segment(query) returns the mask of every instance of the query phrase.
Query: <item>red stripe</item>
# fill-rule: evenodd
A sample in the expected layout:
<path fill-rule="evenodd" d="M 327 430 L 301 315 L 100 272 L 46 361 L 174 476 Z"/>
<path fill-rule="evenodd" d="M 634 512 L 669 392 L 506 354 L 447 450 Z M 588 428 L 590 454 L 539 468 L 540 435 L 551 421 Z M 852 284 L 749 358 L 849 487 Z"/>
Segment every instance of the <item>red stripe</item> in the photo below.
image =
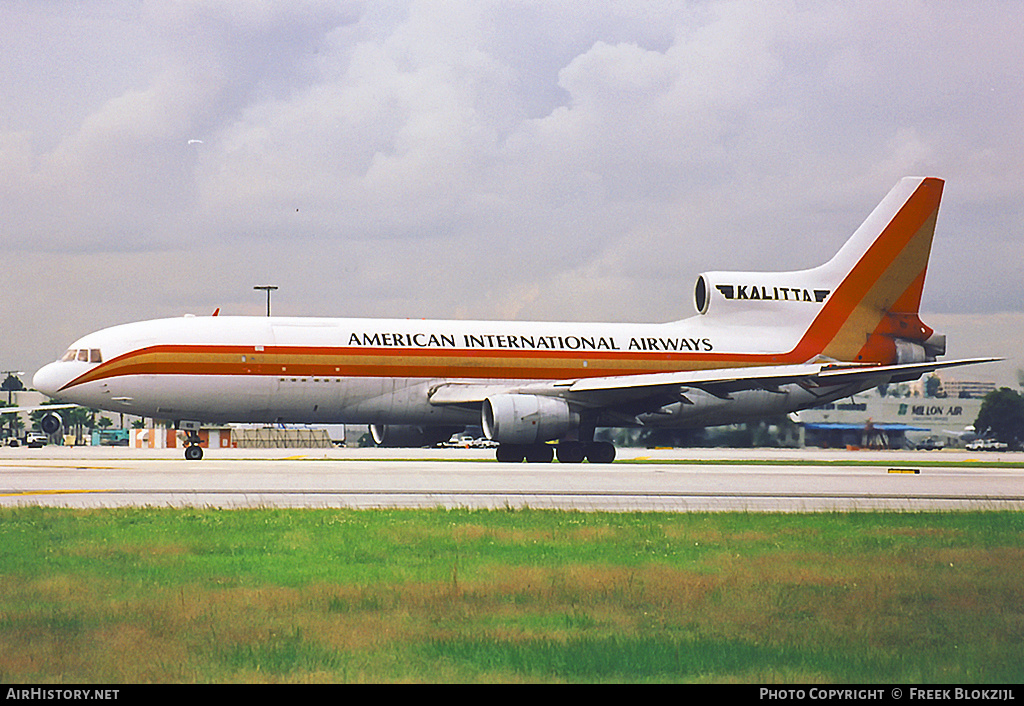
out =
<path fill-rule="evenodd" d="M 462 378 L 540 380 L 607 376 L 792 362 L 784 355 L 651 352 L 575 351 L 428 349 L 337 348 L 268 346 L 264 351 L 254 352 L 252 346 L 212 346 L 164 345 L 135 350 L 107 361 L 65 385 L 64 389 L 89 382 L 131 375 L 261 375 L 292 378 L 303 377 L 357 377 Z"/>

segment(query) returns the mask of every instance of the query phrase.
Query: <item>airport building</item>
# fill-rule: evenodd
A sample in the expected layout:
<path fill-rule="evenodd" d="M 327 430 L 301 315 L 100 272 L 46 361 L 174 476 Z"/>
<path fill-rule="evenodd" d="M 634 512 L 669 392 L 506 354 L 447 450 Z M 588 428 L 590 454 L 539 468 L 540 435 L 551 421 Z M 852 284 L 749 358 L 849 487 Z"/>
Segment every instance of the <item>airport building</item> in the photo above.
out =
<path fill-rule="evenodd" d="M 979 413 L 982 402 L 981 398 L 927 397 L 882 397 L 871 391 L 799 412 L 796 416 L 801 428 L 801 445 L 832 448 L 860 447 L 865 448 L 910 448 L 919 447 L 936 448 L 962 446 L 973 437 L 973 425 Z"/>
<path fill-rule="evenodd" d="M 972 381 L 949 379 L 942 378 L 941 385 L 941 389 L 946 396 L 952 398 L 982 398 L 997 389 L 996 383 L 989 381 Z"/>
<path fill-rule="evenodd" d="M 210 449 L 219 448 L 331 448 L 335 443 L 327 428 L 302 426 L 282 427 L 247 425 L 205 425 L 199 430 L 200 446 Z M 130 430 L 131 445 L 137 448 L 183 448 L 185 444 L 183 433 L 173 428 L 158 427 Z"/>

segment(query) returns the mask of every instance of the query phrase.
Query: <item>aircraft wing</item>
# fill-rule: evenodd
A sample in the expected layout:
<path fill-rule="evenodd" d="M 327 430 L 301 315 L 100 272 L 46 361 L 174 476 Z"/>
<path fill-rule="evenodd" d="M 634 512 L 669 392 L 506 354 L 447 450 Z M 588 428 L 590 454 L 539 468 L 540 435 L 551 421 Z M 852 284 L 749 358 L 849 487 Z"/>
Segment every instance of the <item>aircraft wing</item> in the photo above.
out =
<path fill-rule="evenodd" d="M 0 407 L 0 414 L 19 413 L 26 413 L 41 410 L 52 410 L 72 408 L 82 406 L 77 404 L 43 404 L 41 405 L 9 407 Z"/>
<path fill-rule="evenodd" d="M 727 400 L 732 393 L 747 390 L 763 390 L 780 392 L 783 384 L 800 384 L 808 388 L 833 387 L 877 379 L 881 382 L 914 380 L 925 373 L 939 369 L 995 361 L 1000 358 L 979 358 L 889 365 L 848 365 L 829 363 L 734 368 L 611 376 L 525 383 L 521 385 L 465 382 L 449 382 L 436 385 L 428 394 L 431 403 L 439 405 L 472 405 L 481 403 L 491 395 L 514 393 L 564 397 L 586 407 L 600 407 L 624 403 L 637 404 L 649 399 L 651 408 L 661 406 L 669 396 L 679 400 L 678 395 L 690 387 Z"/>

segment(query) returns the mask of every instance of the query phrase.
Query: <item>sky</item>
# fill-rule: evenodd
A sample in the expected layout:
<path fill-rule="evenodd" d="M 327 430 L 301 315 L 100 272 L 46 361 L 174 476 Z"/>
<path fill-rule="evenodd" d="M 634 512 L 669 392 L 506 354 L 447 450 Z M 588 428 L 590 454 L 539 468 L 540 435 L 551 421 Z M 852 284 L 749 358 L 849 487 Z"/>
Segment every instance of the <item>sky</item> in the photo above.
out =
<path fill-rule="evenodd" d="M 826 262 L 901 176 L 936 176 L 946 180 L 922 307 L 922 320 L 949 338 L 948 357 L 1001 356 L 1006 362 L 957 371 L 957 376 L 1015 386 L 1024 361 L 1024 73 L 1024 2 L 895 0 L 822 2 L 459 0 L 353 2 L 306 0 L 5 0 L 0 8 L 0 240 L 3 254 L 0 367 L 31 373 L 88 332 L 127 321 L 193 314 L 265 315 L 266 296 L 252 287 L 275 284 L 274 315 L 585 321 L 672 321 L 694 315 L 693 282 L 703 270 L 793 270 Z"/>

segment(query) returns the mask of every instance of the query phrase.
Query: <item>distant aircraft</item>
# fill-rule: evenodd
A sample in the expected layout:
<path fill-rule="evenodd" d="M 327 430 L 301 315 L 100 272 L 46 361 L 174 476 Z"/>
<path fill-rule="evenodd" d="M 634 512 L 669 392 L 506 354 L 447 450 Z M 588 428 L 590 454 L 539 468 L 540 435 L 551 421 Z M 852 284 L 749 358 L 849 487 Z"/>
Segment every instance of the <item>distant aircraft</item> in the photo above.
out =
<path fill-rule="evenodd" d="M 106 410 L 171 420 L 187 434 L 186 459 L 201 459 L 198 431 L 201 422 L 368 424 L 380 445 L 418 445 L 444 440 L 467 425 L 480 425 L 497 446 L 498 461 L 563 462 L 612 462 L 615 446 L 593 440 L 597 427 L 695 427 L 734 423 L 808 408 L 887 383 L 914 380 L 927 371 L 995 359 L 936 361 L 945 351 L 945 338 L 921 322 L 918 312 L 943 184 L 939 178 L 902 178 L 832 259 L 813 269 L 784 272 L 710 272 L 699 275 L 695 289 L 696 316 L 672 323 L 650 324 L 241 317 L 187 317 L 124 324 L 84 336 L 59 360 L 37 371 L 33 386 L 55 399 Z"/>

